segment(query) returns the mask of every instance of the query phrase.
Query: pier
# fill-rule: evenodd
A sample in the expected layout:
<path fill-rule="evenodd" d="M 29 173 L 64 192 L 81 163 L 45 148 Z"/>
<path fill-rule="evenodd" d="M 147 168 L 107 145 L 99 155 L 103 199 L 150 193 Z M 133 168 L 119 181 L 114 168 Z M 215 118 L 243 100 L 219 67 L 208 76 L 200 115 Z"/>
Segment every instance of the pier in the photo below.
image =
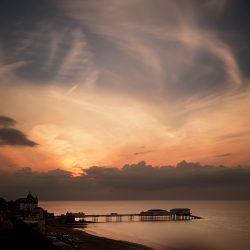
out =
<path fill-rule="evenodd" d="M 133 221 L 142 222 L 150 222 L 171 221 L 186 221 L 196 219 L 201 219 L 202 217 L 197 216 L 193 215 L 190 213 L 190 209 L 171 209 L 170 212 L 160 209 L 151 209 L 145 212 L 135 213 L 124 213 L 96 214 L 95 214 L 73 213 L 76 219 L 83 219 L 87 221 L 98 222 L 135 222 Z"/>

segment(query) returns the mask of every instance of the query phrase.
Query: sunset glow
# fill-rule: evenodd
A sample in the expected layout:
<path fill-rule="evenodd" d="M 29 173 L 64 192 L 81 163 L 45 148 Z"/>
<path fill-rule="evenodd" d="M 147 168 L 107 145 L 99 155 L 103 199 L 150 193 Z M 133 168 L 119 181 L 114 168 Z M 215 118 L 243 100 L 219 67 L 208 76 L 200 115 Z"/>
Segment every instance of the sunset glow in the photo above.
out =
<path fill-rule="evenodd" d="M 0 0 L 0 250 L 22 249 L 43 250 L 56 249 L 106 250 L 250 250 L 250 86 L 250 0 Z"/>
<path fill-rule="evenodd" d="M 36 17 L 31 14 L 26 16 L 18 15 L 13 20 L 11 16 L 4 16 L 10 35 L 1 38 L 0 49 L 1 60 L 0 65 L 0 115 L 13 118 L 16 122 L 15 129 L 22 131 L 29 139 L 39 145 L 28 147 L 4 144 L 0 149 L 1 167 L 7 171 L 28 166 L 38 171 L 59 168 L 78 174 L 84 169 L 94 166 L 121 167 L 125 164 L 144 161 L 155 166 L 167 164 L 176 164 L 183 160 L 215 165 L 223 164 L 228 166 L 249 164 L 250 132 L 250 108 L 249 70 L 242 66 L 244 50 L 244 40 L 232 30 L 216 29 L 213 22 L 208 22 L 205 9 L 216 15 L 222 14 L 227 6 L 215 1 L 207 1 L 180 5 L 179 1 L 159 1 L 158 5 L 150 1 L 66 1 L 53 1 L 48 17 L 40 13 Z M 20 9 L 28 7 L 20 4 Z"/>

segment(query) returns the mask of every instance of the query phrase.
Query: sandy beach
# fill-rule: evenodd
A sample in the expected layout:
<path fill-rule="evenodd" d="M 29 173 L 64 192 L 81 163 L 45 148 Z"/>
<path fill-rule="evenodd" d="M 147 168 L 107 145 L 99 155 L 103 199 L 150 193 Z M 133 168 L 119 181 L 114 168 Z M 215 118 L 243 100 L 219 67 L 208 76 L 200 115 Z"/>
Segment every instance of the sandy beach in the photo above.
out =
<path fill-rule="evenodd" d="M 46 232 L 47 237 L 51 239 L 54 245 L 60 247 L 58 248 L 66 249 L 93 250 L 121 250 L 121 249 L 128 250 L 136 250 L 134 249 L 143 250 L 148 250 L 152 249 L 152 248 L 141 245 L 134 243 L 123 241 L 114 240 L 89 234 L 81 230 L 70 228 L 62 227 L 48 226 Z"/>

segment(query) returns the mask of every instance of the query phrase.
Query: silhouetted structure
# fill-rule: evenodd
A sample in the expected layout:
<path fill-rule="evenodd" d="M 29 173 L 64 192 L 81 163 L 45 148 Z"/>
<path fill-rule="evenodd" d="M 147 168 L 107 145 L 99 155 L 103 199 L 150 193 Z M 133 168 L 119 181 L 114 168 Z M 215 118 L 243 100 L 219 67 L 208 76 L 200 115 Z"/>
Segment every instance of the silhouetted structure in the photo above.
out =
<path fill-rule="evenodd" d="M 170 213 L 169 211 L 161 209 L 149 209 L 148 211 L 144 212 L 144 211 L 139 214 L 142 216 L 160 216 L 169 215 Z"/>
<path fill-rule="evenodd" d="M 31 193 L 29 192 L 26 198 L 20 198 L 15 201 L 15 204 L 18 209 L 22 211 L 30 211 L 34 209 L 38 206 L 38 199 L 37 197 L 33 197 Z"/>
<path fill-rule="evenodd" d="M 173 208 L 175 209 L 171 209 L 170 212 L 171 214 L 178 215 L 190 215 L 191 213 L 190 209 L 188 208 Z"/>
<path fill-rule="evenodd" d="M 146 211 L 143 211 L 139 213 L 132 213 L 120 214 L 116 213 L 104 214 L 94 215 L 96 214 L 82 214 L 81 217 L 75 217 L 78 218 L 91 218 L 93 222 L 98 222 L 99 217 L 100 218 L 104 218 L 106 222 L 114 222 L 131 221 L 129 222 L 136 221 L 142 221 L 140 222 L 149 221 L 185 221 L 195 219 L 201 219 L 201 217 L 197 216 L 191 214 L 190 209 L 186 208 L 174 208 L 169 211 L 161 209 L 150 209 Z"/>

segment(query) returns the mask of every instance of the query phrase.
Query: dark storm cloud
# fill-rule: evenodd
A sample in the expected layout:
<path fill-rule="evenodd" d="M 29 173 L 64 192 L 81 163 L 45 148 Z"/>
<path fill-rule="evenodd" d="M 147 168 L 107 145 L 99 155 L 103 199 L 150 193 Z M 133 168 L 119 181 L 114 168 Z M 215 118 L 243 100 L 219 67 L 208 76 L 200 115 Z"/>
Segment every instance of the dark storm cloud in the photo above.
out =
<path fill-rule="evenodd" d="M 198 163 L 188 163 L 184 161 L 174 166 L 166 166 L 154 167 L 143 162 L 139 162 L 138 164 L 126 165 L 121 169 L 100 167 L 93 167 L 86 169 L 82 175 L 75 177 L 68 171 L 58 169 L 46 172 L 36 172 L 29 168 L 25 168 L 11 173 L 1 172 L 0 177 L 0 196 L 11 198 L 15 198 L 30 190 L 38 195 L 40 199 L 46 199 L 59 200 L 65 199 L 69 200 L 122 199 L 250 199 L 250 167 L 237 167 L 227 168 L 223 166 L 216 167 L 212 166 L 203 166 Z"/>
<path fill-rule="evenodd" d="M 14 128 L 9 128 L 17 123 L 13 118 L 5 116 L 0 116 L 0 146 L 4 146 L 8 145 L 13 146 L 26 146 L 33 147 L 39 144 L 33 141 L 28 139 L 26 135 L 22 132 Z"/>
<path fill-rule="evenodd" d="M 0 126 L 6 127 L 13 126 L 17 123 L 16 122 L 15 120 L 11 118 L 6 116 L 1 116 L 0 114 Z"/>
<path fill-rule="evenodd" d="M 28 139 L 24 133 L 16 129 L 10 128 L 0 128 L 0 146 L 10 145 L 13 146 L 28 146 L 33 147 L 37 145 L 39 145 L 38 144 Z"/>

